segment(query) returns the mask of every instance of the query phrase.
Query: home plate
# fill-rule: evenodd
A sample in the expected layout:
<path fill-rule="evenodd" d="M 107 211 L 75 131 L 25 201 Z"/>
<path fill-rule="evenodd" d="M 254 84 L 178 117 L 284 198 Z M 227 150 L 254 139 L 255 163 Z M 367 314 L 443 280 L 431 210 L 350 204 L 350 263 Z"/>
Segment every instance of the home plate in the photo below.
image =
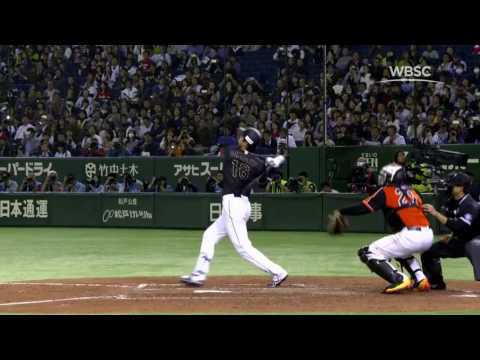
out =
<path fill-rule="evenodd" d="M 463 295 L 450 295 L 453 297 L 468 298 L 476 298 L 480 297 L 479 295 L 471 294 L 467 294 Z"/>
<path fill-rule="evenodd" d="M 194 293 L 200 294 L 217 293 L 232 293 L 232 291 L 216 290 L 194 290 Z"/>

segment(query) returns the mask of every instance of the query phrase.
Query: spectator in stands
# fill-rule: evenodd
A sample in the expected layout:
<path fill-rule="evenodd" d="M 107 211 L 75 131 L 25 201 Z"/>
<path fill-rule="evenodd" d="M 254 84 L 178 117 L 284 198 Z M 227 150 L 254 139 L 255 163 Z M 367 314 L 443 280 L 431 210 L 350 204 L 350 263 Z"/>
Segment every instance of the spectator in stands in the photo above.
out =
<path fill-rule="evenodd" d="M 139 143 L 140 145 L 140 140 L 137 136 L 136 130 L 132 129 L 128 131 L 127 132 L 127 136 L 124 140 L 125 145 L 125 149 L 129 155 L 135 155 L 135 152 L 138 148 Z"/>
<path fill-rule="evenodd" d="M 426 49 L 422 54 L 422 56 L 428 60 L 433 60 L 431 61 L 435 62 L 439 60 L 439 55 L 437 50 L 433 49 L 432 45 L 427 45 Z"/>
<path fill-rule="evenodd" d="M 25 131 L 22 141 L 23 149 L 23 155 L 28 157 L 29 156 L 35 156 L 39 151 L 40 144 L 40 140 L 35 134 L 35 130 L 32 126 Z"/>
<path fill-rule="evenodd" d="M 53 154 L 51 150 L 50 144 L 45 140 L 44 139 L 41 143 L 40 148 L 34 155 L 38 157 L 43 157 L 47 158 L 49 157 L 53 157 Z"/>
<path fill-rule="evenodd" d="M 21 185 L 20 186 L 20 192 L 37 192 L 41 191 L 42 187 L 42 183 L 36 180 L 34 175 L 30 175 L 25 177 Z"/>
<path fill-rule="evenodd" d="M 393 125 L 391 125 L 387 127 L 387 132 L 388 136 L 384 139 L 383 144 L 386 145 L 405 145 L 406 143 L 405 138 L 401 135 L 397 133 L 397 127 Z"/>
<path fill-rule="evenodd" d="M 172 186 L 168 184 L 166 177 L 162 176 L 158 177 L 153 177 L 147 188 L 146 192 L 172 192 L 173 190 Z"/>
<path fill-rule="evenodd" d="M 303 144 L 304 147 L 315 147 L 317 146 L 322 145 L 322 142 L 316 138 L 315 138 L 313 133 L 310 131 L 309 131 L 305 133 Z"/>
<path fill-rule="evenodd" d="M 31 128 L 34 129 L 34 127 L 31 123 L 30 119 L 29 118 L 25 116 L 22 120 L 22 125 L 17 128 L 14 139 L 22 141 L 26 134 L 27 130 Z"/>
<path fill-rule="evenodd" d="M 276 140 L 272 138 L 272 135 L 270 130 L 265 130 L 262 135 L 262 138 L 258 147 L 257 150 L 258 153 L 269 154 L 277 154 L 277 148 L 278 148 Z"/>
<path fill-rule="evenodd" d="M 155 156 L 159 155 L 159 149 L 160 151 L 159 145 L 154 142 L 150 132 L 146 132 L 143 137 L 144 138 L 143 142 L 139 145 L 139 155 L 144 156 Z"/>
<path fill-rule="evenodd" d="M 193 155 L 193 147 L 195 146 L 195 142 L 193 138 L 189 135 L 187 130 L 183 129 L 180 133 L 176 140 L 170 147 L 168 150 L 168 156 L 179 157 L 186 155 Z"/>
<path fill-rule="evenodd" d="M 123 192 L 134 193 L 143 192 L 144 190 L 144 186 L 142 182 L 127 172 L 124 176 L 123 182 L 119 183 L 118 192 L 125 193 Z"/>
<path fill-rule="evenodd" d="M 315 183 L 314 183 L 310 180 L 307 171 L 303 171 L 298 174 L 298 175 L 297 179 L 299 183 L 300 187 L 300 192 L 304 193 L 308 193 L 317 192 L 317 188 Z"/>
<path fill-rule="evenodd" d="M 292 135 L 288 133 L 286 129 L 282 128 L 280 131 L 279 137 L 277 139 L 277 154 L 287 154 L 289 148 L 296 148 L 297 146 L 295 141 Z"/>
<path fill-rule="evenodd" d="M 104 193 L 105 192 L 119 192 L 120 187 L 120 183 L 117 180 L 117 174 L 115 173 L 112 173 L 108 174 L 107 178 L 103 186 Z"/>
<path fill-rule="evenodd" d="M 106 82 L 102 82 L 101 85 L 100 91 L 97 93 L 97 97 L 96 99 L 103 101 L 107 101 L 112 99 L 112 94 Z"/>
<path fill-rule="evenodd" d="M 223 174 L 222 172 L 218 172 L 214 175 L 210 175 L 207 180 L 206 185 L 206 190 L 204 190 L 208 193 L 221 193 L 223 189 Z"/>
<path fill-rule="evenodd" d="M 91 143 L 95 141 L 101 148 L 103 144 L 103 139 L 98 135 L 97 130 L 95 126 L 91 126 L 89 127 L 88 128 L 88 132 L 84 137 L 81 143 L 81 146 L 84 150 L 89 148 Z"/>
<path fill-rule="evenodd" d="M 76 155 L 77 153 L 77 145 L 74 140 L 73 130 L 68 130 L 66 131 L 65 146 L 66 150 L 70 151 L 72 155 Z"/>
<path fill-rule="evenodd" d="M 369 130 L 370 133 L 368 139 L 363 142 L 364 145 L 369 146 L 376 146 L 381 145 L 383 141 L 379 130 L 377 127 L 371 127 Z"/>
<path fill-rule="evenodd" d="M 57 172 L 52 170 L 48 172 L 47 176 L 46 176 L 42 185 L 41 192 L 63 192 L 64 188 L 63 184 L 59 181 L 57 176 Z"/>
<path fill-rule="evenodd" d="M 4 192 L 11 193 L 17 192 L 18 188 L 18 183 L 14 180 L 11 179 L 11 174 L 7 171 L 4 171 L 0 172 L 0 192 Z"/>
<path fill-rule="evenodd" d="M 450 144 L 460 144 L 464 143 L 463 139 L 459 137 L 457 132 L 455 129 L 451 129 L 453 130 L 450 130 L 448 139 L 447 143 Z"/>
<path fill-rule="evenodd" d="M 448 140 L 449 134 L 447 128 L 447 126 L 444 122 L 440 127 L 438 131 L 436 131 L 432 138 L 432 144 L 436 145 L 449 143 L 448 142 Z"/>
<path fill-rule="evenodd" d="M 13 150 L 8 142 L 8 138 L 7 137 L 5 134 L 1 134 L 0 137 L 0 157 L 6 157 L 14 155 L 14 151 Z"/>
<path fill-rule="evenodd" d="M 167 153 L 172 149 L 175 147 L 176 139 L 176 137 L 173 129 L 168 129 L 160 144 L 160 148 L 163 152 Z"/>
<path fill-rule="evenodd" d="M 56 151 L 54 155 L 55 158 L 69 158 L 72 156 L 70 151 L 66 149 L 65 143 L 58 143 L 56 147 Z"/>
<path fill-rule="evenodd" d="M 85 192 L 100 193 L 104 192 L 104 185 L 101 184 L 98 177 L 95 176 L 95 177 L 87 179 L 86 183 L 86 187 Z"/>
<path fill-rule="evenodd" d="M 432 131 L 430 127 L 426 127 L 428 128 L 425 128 L 423 136 L 420 139 L 420 143 L 423 144 L 428 145 L 432 145 L 433 143 L 433 136 Z"/>
<path fill-rule="evenodd" d="M 184 176 L 180 177 L 176 185 L 175 192 L 198 192 L 198 190 L 196 186 L 192 183 L 188 177 Z"/>
<path fill-rule="evenodd" d="M 124 147 L 122 143 L 119 138 L 114 138 L 112 141 L 112 146 L 107 152 L 106 156 L 109 157 L 122 157 L 129 156 L 129 154 Z"/>
<path fill-rule="evenodd" d="M 269 193 L 281 193 L 288 192 L 287 185 L 287 180 L 282 179 L 281 174 L 277 173 L 273 173 L 266 186 L 266 190 L 265 191 Z"/>
<path fill-rule="evenodd" d="M 82 151 L 82 156 L 89 157 L 104 157 L 105 155 L 104 149 L 100 148 L 98 142 L 94 139 L 95 140 L 91 140 L 89 147 L 87 149 L 83 148 Z"/>
<path fill-rule="evenodd" d="M 297 115 L 296 111 L 291 111 L 289 115 L 289 117 L 283 124 L 283 128 L 288 130 L 288 134 L 293 136 L 293 138 L 297 146 L 301 146 L 303 143 L 304 138 L 306 130 L 304 126 L 303 121 L 300 125 L 301 122 Z"/>
<path fill-rule="evenodd" d="M 127 86 L 122 90 L 120 98 L 126 100 L 129 104 L 134 105 L 138 104 L 139 99 L 138 94 L 139 96 L 139 92 L 137 88 L 133 85 L 132 81 L 127 81 Z"/>
<path fill-rule="evenodd" d="M 65 177 L 64 184 L 64 192 L 74 192 L 81 193 L 86 192 L 86 186 L 77 180 L 73 174 L 70 174 Z"/>

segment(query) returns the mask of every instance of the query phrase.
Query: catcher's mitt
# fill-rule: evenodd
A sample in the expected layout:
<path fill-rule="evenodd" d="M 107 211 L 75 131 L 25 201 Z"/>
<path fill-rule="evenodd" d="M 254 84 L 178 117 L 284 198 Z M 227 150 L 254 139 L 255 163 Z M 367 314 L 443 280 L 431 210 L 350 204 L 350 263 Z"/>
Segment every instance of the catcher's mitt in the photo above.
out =
<path fill-rule="evenodd" d="M 345 217 L 337 210 L 336 210 L 332 213 L 334 214 L 329 215 L 329 219 L 327 229 L 328 233 L 332 234 L 333 235 L 338 235 L 344 232 L 349 225 L 349 224 Z"/>

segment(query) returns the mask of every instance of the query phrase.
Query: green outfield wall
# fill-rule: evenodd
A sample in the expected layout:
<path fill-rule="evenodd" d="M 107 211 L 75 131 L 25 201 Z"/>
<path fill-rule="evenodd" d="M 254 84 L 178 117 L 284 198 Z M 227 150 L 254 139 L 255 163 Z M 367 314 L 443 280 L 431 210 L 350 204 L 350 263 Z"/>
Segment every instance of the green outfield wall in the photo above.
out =
<path fill-rule="evenodd" d="M 223 169 L 223 165 L 220 157 L 187 156 L 178 158 L 168 157 L 130 157 L 108 158 L 71 158 L 67 159 L 53 158 L 0 158 L 0 171 L 4 170 L 11 172 L 13 178 L 19 182 L 27 175 L 35 175 L 41 182 L 48 171 L 56 170 L 62 180 L 67 174 L 73 174 L 81 181 L 94 176 L 105 179 L 108 174 L 113 173 L 120 175 L 128 173 L 138 178 L 150 181 L 153 176 L 165 176 L 170 184 L 174 185 L 181 176 L 188 176 L 197 187 L 199 191 L 205 191 L 205 185 L 209 175 Z M 340 191 L 346 191 L 346 185 L 350 180 L 353 166 L 360 156 L 366 158 L 370 166 L 376 170 L 391 162 L 396 151 L 403 150 L 407 152 L 411 151 L 412 146 L 340 146 L 336 147 L 291 148 L 287 164 L 282 167 L 282 173 L 285 178 L 297 176 L 300 171 L 307 171 L 310 177 L 318 186 L 327 179 L 331 179 L 335 188 Z M 440 148 L 469 154 L 469 161 L 468 168 L 480 179 L 480 145 L 447 145 Z"/>
<path fill-rule="evenodd" d="M 0 194 L 0 222 L 3 226 L 104 227 L 204 229 L 219 217 L 222 210 L 221 198 L 218 194 L 153 193 L 131 194 L 74 194 L 64 193 L 40 194 L 18 193 L 18 194 Z M 250 199 L 252 210 L 248 228 L 255 230 L 296 230 L 325 231 L 329 214 L 336 208 L 352 205 L 366 196 L 349 194 L 315 194 L 255 194 Z M 350 232 L 373 232 L 384 233 L 389 231 L 380 212 L 360 217 L 351 217 Z M 432 197 L 424 196 L 426 202 L 435 202 Z"/>
<path fill-rule="evenodd" d="M 150 181 L 153 176 L 165 176 L 170 184 L 174 185 L 179 178 L 187 175 L 200 191 L 205 191 L 205 185 L 209 175 L 223 169 L 220 157 L 190 157 L 178 158 L 168 157 L 129 157 L 107 158 L 88 158 L 78 157 L 65 159 L 61 158 L 0 158 L 0 170 L 9 171 L 13 179 L 19 182 L 29 175 L 35 175 L 39 181 L 43 181 L 45 174 L 52 170 L 56 171 L 62 181 L 67 174 L 72 174 L 81 181 L 96 176 L 104 180 L 110 172 L 121 176 L 128 173 L 138 178 Z"/>
<path fill-rule="evenodd" d="M 296 176 L 298 172 L 304 170 L 308 172 L 311 179 L 318 185 L 327 179 L 332 179 L 333 187 L 340 191 L 347 191 L 347 184 L 351 178 L 352 169 L 357 159 L 360 157 L 366 158 L 369 164 L 373 169 L 378 170 L 385 165 L 392 162 L 396 151 L 402 150 L 408 153 L 414 148 L 410 145 L 406 146 L 348 146 L 305 148 L 290 149 L 289 160 L 289 176 Z M 469 155 L 468 166 L 468 170 L 475 174 L 476 177 L 480 179 L 480 145 L 446 145 L 439 147 L 442 149 L 461 152 L 465 153 Z"/>

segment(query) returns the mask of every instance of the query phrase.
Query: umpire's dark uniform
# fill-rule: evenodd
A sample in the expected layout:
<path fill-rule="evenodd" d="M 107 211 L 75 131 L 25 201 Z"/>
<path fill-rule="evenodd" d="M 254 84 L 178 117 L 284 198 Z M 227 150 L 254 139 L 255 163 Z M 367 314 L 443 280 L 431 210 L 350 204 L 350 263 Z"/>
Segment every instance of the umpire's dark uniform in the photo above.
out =
<path fill-rule="evenodd" d="M 421 255 L 423 270 L 430 282 L 433 289 L 445 289 L 446 287 L 442 274 L 440 258 L 453 258 L 468 257 L 474 268 L 474 272 L 475 280 L 480 281 L 480 247 L 478 246 L 480 243 L 480 207 L 470 194 L 466 193 L 461 199 L 457 200 L 450 198 L 445 207 L 448 220 L 446 225 L 453 232 L 451 239 L 447 242 L 437 242 L 427 251 Z"/>

